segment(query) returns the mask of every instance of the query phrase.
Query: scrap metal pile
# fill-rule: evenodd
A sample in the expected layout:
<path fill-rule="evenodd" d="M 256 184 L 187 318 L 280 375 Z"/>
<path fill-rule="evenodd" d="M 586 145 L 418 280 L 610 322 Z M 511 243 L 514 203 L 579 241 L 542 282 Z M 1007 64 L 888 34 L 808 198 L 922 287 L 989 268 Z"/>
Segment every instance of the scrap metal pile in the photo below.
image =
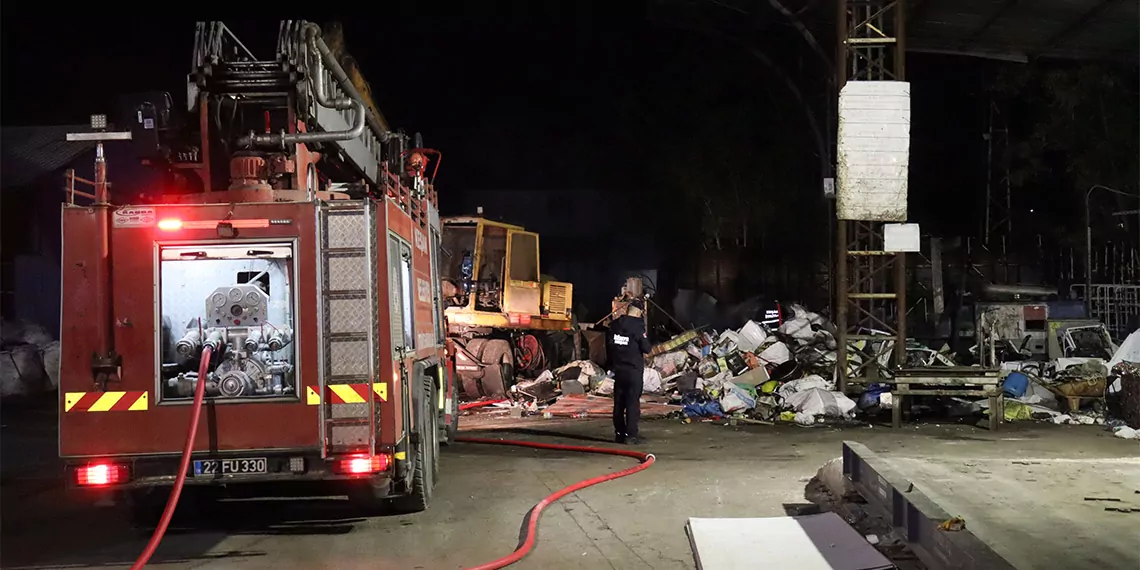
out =
<path fill-rule="evenodd" d="M 1077 354 L 1046 361 L 1011 358 L 1000 363 L 1006 375 L 1003 384 L 1005 396 L 1005 421 L 1014 421 L 1036 419 L 1061 424 L 1090 424 L 1105 425 L 1119 438 L 1140 439 L 1140 331 L 1131 333 L 1118 347 L 1104 334 L 1086 336 L 1084 347 L 1079 347 Z M 961 402 L 966 406 L 976 406 L 980 404 Z"/>

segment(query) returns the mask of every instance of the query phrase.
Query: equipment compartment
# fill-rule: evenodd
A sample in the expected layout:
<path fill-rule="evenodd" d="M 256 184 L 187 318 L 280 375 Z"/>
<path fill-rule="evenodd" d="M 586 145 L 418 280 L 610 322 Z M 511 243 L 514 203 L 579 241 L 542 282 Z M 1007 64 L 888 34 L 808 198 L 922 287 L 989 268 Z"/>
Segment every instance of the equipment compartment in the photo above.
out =
<path fill-rule="evenodd" d="M 159 270 L 157 287 L 159 324 L 159 397 L 162 402 L 191 401 L 198 381 L 198 367 L 203 347 L 210 346 L 213 351 L 206 387 L 206 397 L 220 400 L 297 398 L 297 351 L 294 342 L 296 306 L 294 251 L 293 242 L 249 243 L 158 245 Z"/>

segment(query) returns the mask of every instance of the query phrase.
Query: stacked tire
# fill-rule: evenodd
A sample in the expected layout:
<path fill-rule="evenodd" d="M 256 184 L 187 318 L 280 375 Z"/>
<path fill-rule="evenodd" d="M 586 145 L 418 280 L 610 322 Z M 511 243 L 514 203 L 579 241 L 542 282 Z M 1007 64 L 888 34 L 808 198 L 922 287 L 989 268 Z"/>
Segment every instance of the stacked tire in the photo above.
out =
<path fill-rule="evenodd" d="M 502 339 L 473 339 L 467 343 L 466 350 L 482 364 L 482 377 L 462 375 L 461 377 L 464 394 L 469 399 L 504 397 L 514 384 L 515 374 L 513 349 L 509 341 Z"/>

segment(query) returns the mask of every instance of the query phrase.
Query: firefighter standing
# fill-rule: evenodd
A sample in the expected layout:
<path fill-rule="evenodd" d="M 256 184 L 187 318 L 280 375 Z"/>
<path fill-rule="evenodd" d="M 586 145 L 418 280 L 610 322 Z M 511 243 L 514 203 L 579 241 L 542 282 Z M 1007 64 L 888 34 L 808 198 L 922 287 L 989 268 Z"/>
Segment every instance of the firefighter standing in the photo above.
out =
<path fill-rule="evenodd" d="M 613 417 L 616 443 L 640 443 L 638 428 L 640 412 L 639 402 L 643 387 L 644 359 L 650 350 L 643 318 L 644 302 L 636 299 L 629 303 L 624 314 L 611 323 L 606 339 L 607 357 L 614 376 L 614 408 Z"/>

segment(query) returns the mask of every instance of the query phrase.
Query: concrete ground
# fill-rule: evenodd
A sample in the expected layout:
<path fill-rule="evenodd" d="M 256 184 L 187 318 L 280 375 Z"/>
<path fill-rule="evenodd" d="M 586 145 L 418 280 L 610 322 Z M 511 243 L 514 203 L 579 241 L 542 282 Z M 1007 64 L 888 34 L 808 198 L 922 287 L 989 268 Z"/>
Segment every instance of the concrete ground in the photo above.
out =
<path fill-rule="evenodd" d="M 937 457 L 943 466 L 1007 465 L 1018 457 L 1040 462 L 1065 457 L 1069 464 L 1083 462 L 1087 474 L 1104 472 L 1104 458 L 1140 457 L 1137 443 L 1117 439 L 1096 426 L 1016 425 L 997 433 L 964 426 L 922 426 L 893 431 L 884 427 L 816 428 L 717 425 L 660 420 L 646 423 L 642 430 L 659 462 L 647 471 L 572 494 L 548 509 L 541 522 L 537 549 L 516 568 L 666 569 L 695 567 L 684 527 L 687 517 L 777 517 L 803 503 L 804 485 L 825 461 L 839 456 L 842 440 L 860 441 L 887 458 Z M 542 497 L 572 482 L 633 465 L 628 459 L 469 444 L 446 448 L 442 461 L 443 477 L 430 510 L 412 516 L 364 517 L 334 501 L 287 501 L 228 503 L 214 507 L 207 516 L 179 518 L 152 562 L 168 568 L 393 568 L 460 568 L 507 555 L 517 544 L 522 516 Z M 128 565 L 145 544 L 149 532 L 133 528 L 121 517 L 70 500 L 58 489 L 58 468 L 42 462 L 54 452 L 54 436 L 6 413 L 0 440 L 7 465 L 38 450 L 42 461 L 23 464 L 24 469 L 6 469 L 0 515 L 0 568 L 87 568 Z M 1072 534 L 1039 528 L 1041 522 L 1012 510 L 981 525 L 1002 528 L 1027 552 L 1044 537 L 1055 551 L 1126 548 L 1116 559 L 1129 568 L 1140 567 L 1139 541 L 1131 541 L 1134 558 L 1127 559 L 1127 542 L 1137 534 L 1139 514 L 1115 513 L 1118 522 L 1105 522 L 1093 533 L 1083 521 Z M 468 421 L 463 429 L 485 436 L 587 444 L 607 438 L 611 428 L 604 420 L 526 420 Z M 1051 495 L 1032 499 L 1048 505 L 1105 491 L 1118 494 L 1140 490 L 1136 467 L 1112 467 L 1114 475 L 1082 476 L 1045 487 Z M 993 481 L 1005 471 L 992 470 L 978 482 L 1000 494 L 1012 492 L 1010 481 Z M 971 529 L 978 525 L 969 504 L 961 507 Z M 1037 478 L 1061 476 L 1045 471 Z M 1028 464 L 1026 471 L 1046 464 Z M 1083 567 L 1064 563 L 1053 567 Z"/>
<path fill-rule="evenodd" d="M 922 455 L 890 458 L 888 463 L 949 513 L 967 520 L 967 528 L 1020 570 L 1044 570 L 1061 567 L 1080 568 L 1140 568 L 1140 512 L 1126 513 L 1107 509 L 1140 508 L 1140 447 L 1132 442 L 1132 457 L 1056 457 L 1054 453 L 1021 454 L 1017 459 L 985 453 L 966 458 Z"/>

